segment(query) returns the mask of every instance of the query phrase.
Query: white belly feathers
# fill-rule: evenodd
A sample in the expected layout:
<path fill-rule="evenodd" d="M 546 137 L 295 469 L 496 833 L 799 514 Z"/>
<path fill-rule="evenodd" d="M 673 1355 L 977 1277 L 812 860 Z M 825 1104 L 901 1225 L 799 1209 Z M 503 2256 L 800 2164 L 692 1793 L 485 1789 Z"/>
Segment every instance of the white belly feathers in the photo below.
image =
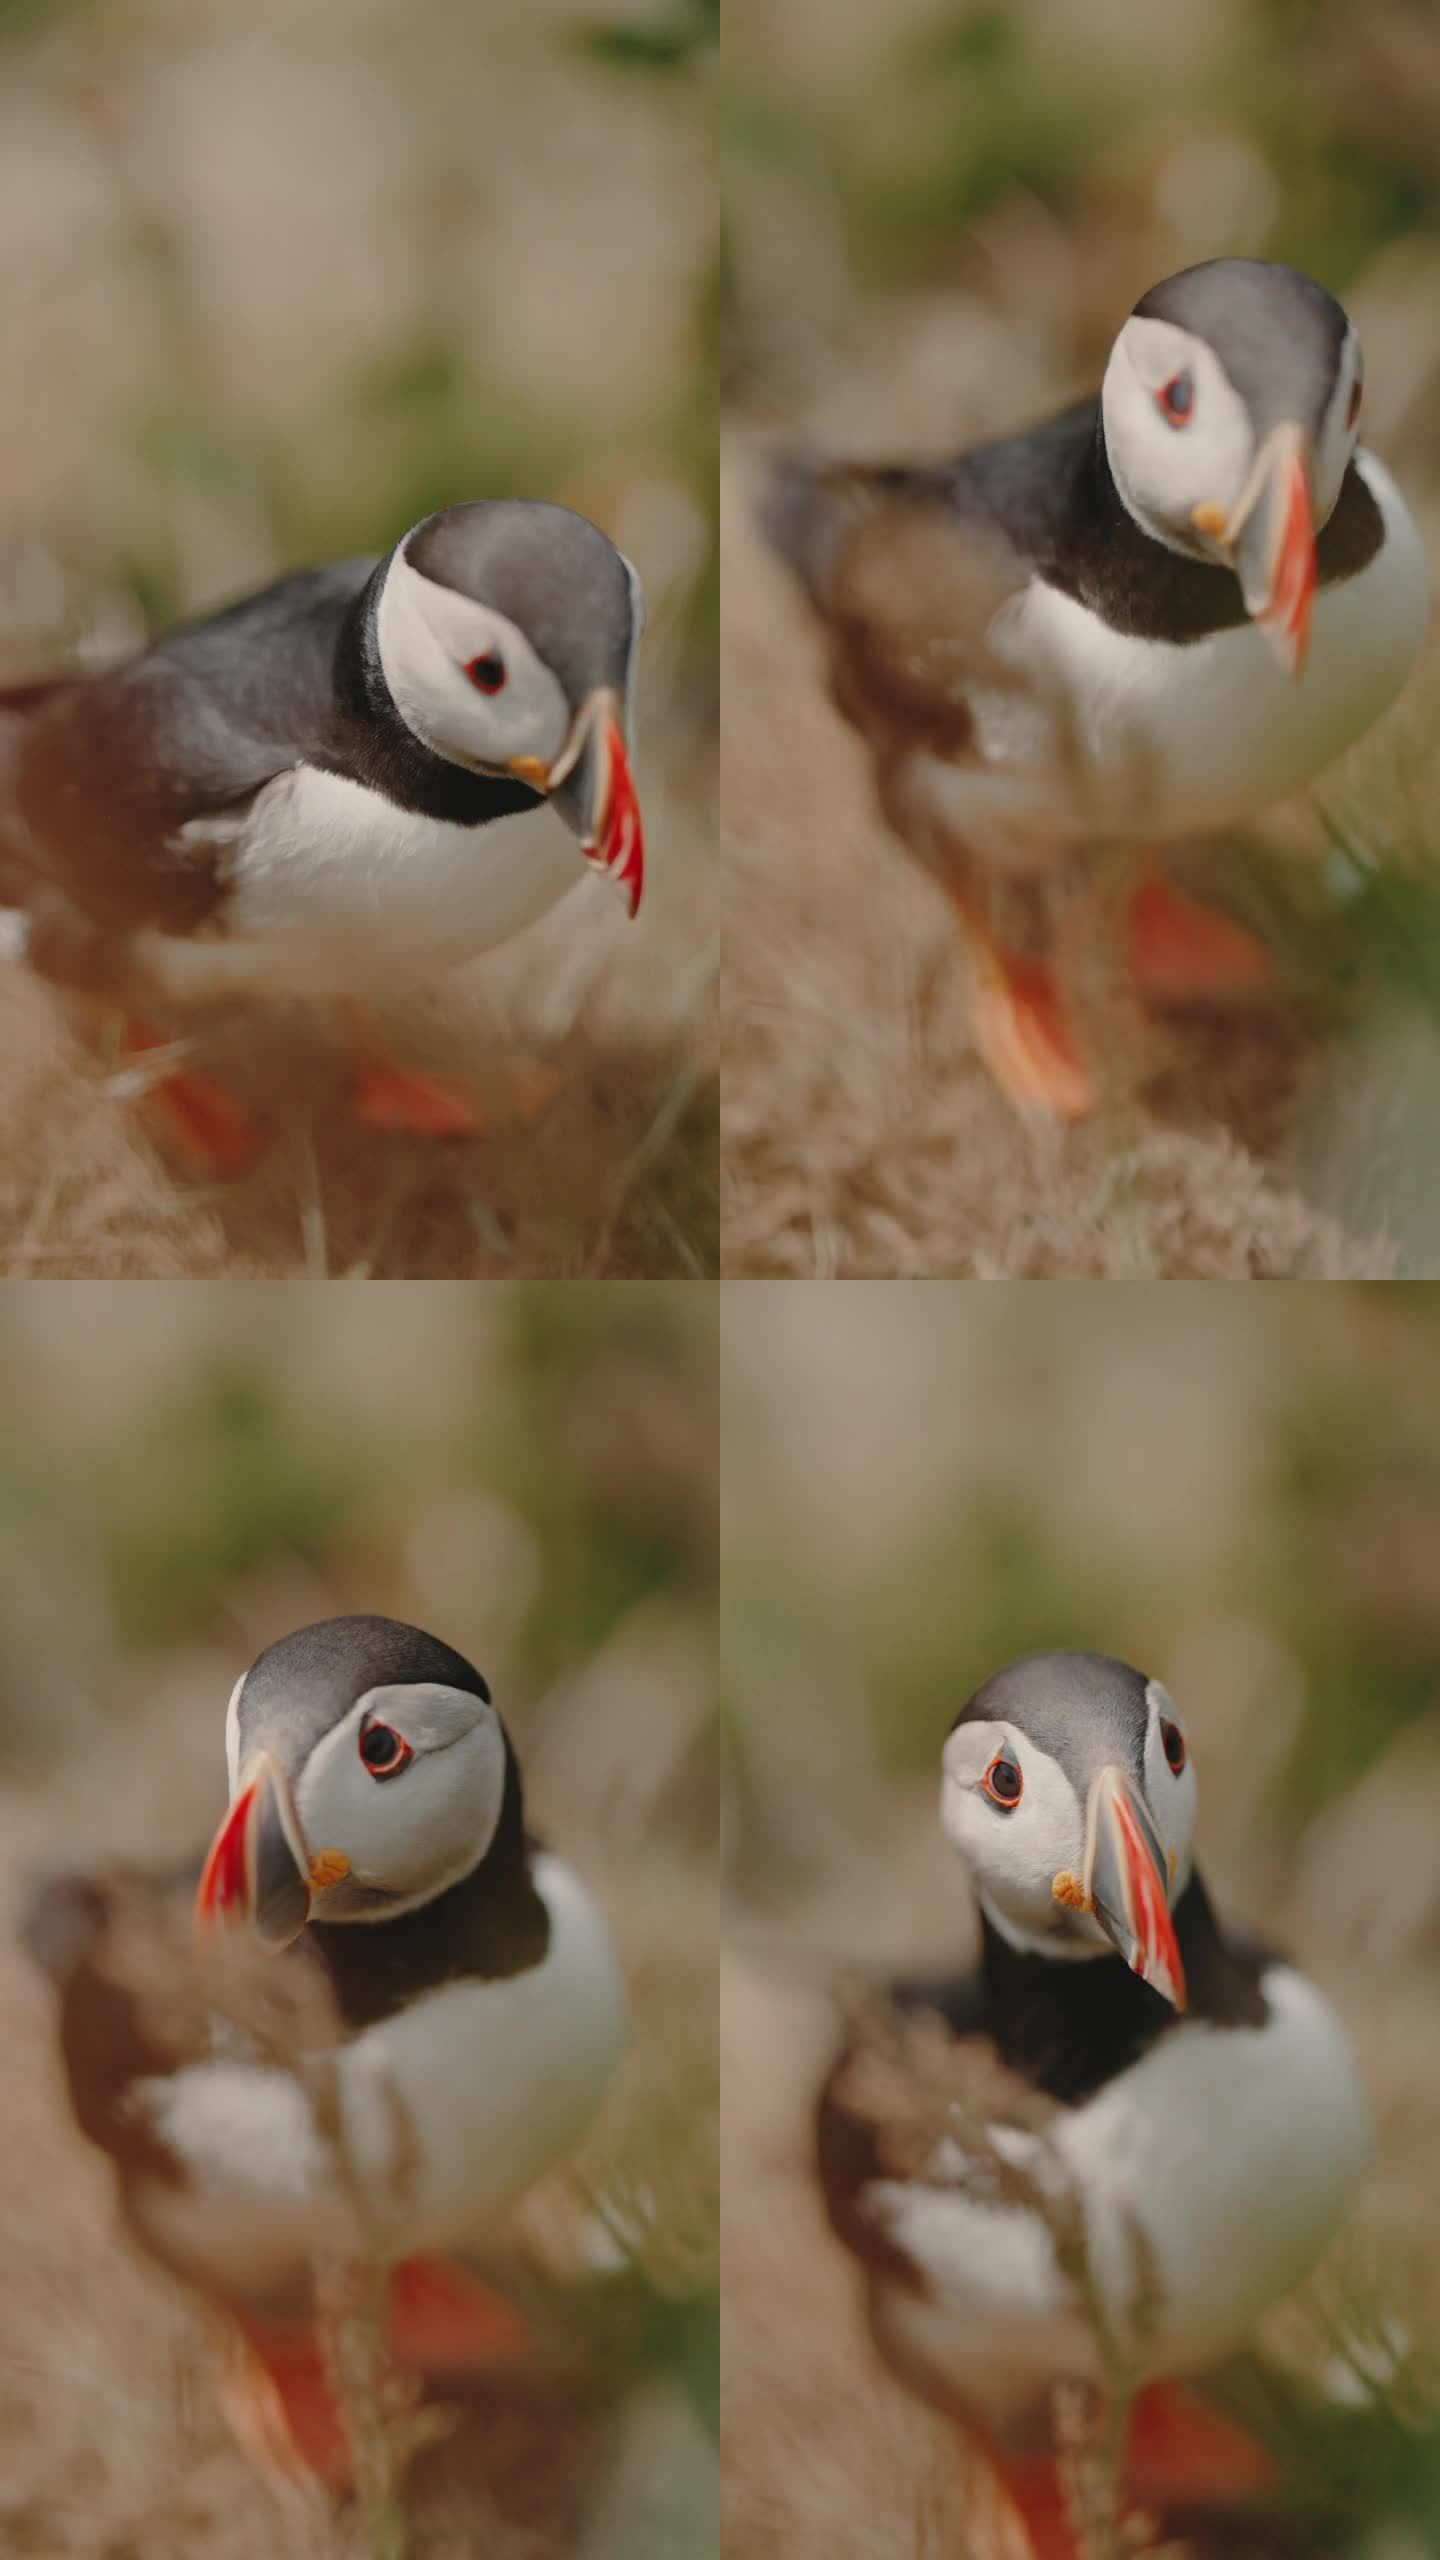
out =
<path fill-rule="evenodd" d="M 209 819 L 181 832 L 211 846 L 220 843 L 231 892 L 224 911 L 224 939 L 179 941 L 155 933 L 139 937 L 142 958 L 169 994 L 203 1000 L 247 991 L 340 995 L 416 985 L 433 971 L 460 965 L 535 921 L 584 876 L 583 857 L 560 820 L 545 805 L 474 829 L 448 825 L 405 810 L 347 778 L 301 764 L 270 782 L 242 816 L 223 827 Z"/>
<path fill-rule="evenodd" d="M 1083 2105 L 1060 2115 L 1044 2134 L 1001 2133 L 996 2147 L 1081 2201 L 1090 2271 L 1113 2335 L 1141 2373 L 1195 2370 L 1236 2348 L 1262 2310 L 1304 2277 L 1332 2235 L 1368 2163 L 1371 2127 L 1343 2030 L 1323 1997 L 1300 1974 L 1276 1965 L 1263 1978 L 1269 2016 L 1259 2029 L 1183 2024 Z M 1019 2205 L 983 2203 L 924 2180 L 874 2183 L 864 2202 L 876 2225 L 923 2273 L 923 2294 L 879 2283 L 874 2314 L 886 2344 L 922 2387 L 966 2404 L 1001 2433 L 1022 2423 L 1057 2379 L 1098 2373 L 1097 2347 L 1045 2222 Z"/>
<path fill-rule="evenodd" d="M 347 2146 L 389 2255 L 457 2247 L 479 2239 L 537 2178 L 563 2158 L 588 2125 L 621 2052 L 626 2006 L 622 1976 L 600 1914 L 579 1878 L 561 1861 L 541 1855 L 534 1876 L 551 1917 L 551 1941 L 543 1964 L 507 1980 L 453 1982 L 428 1994 L 343 2047 L 339 2072 Z M 184 2186 L 143 2188 L 135 2199 L 138 2218 L 155 2246 L 183 2272 L 221 2286 L 261 2294 L 299 2278 L 318 2250 L 354 2250 L 360 2237 L 345 2188 L 299 2084 L 288 2075 L 237 2056 L 216 2059 L 138 2086 L 135 2103 L 188 2172 Z"/>
<path fill-rule="evenodd" d="M 1400 693 L 1423 644 L 1429 620 L 1431 582 L 1422 541 L 1396 486 L 1375 457 L 1361 452 L 1355 462 L 1385 517 L 1385 537 L 1373 559 L 1355 576 L 1317 589 L 1308 663 L 1298 682 L 1283 670 L 1260 632 L 1247 622 L 1183 646 L 1114 631 L 1076 599 L 1037 579 L 1001 608 L 988 632 L 993 655 L 1026 689 L 978 692 L 972 700 L 980 762 L 945 769 L 931 758 L 915 758 L 910 783 L 932 805 L 936 827 L 993 862 L 1040 860 L 1076 838 L 1164 841 L 1239 823 L 1304 788 L 1370 726 Z"/>

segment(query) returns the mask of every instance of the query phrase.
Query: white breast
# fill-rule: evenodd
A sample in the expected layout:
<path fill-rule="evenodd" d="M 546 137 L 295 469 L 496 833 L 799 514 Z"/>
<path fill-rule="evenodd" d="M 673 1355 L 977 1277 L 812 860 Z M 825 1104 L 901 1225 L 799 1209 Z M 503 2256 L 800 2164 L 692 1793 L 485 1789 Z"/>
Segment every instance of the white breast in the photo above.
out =
<path fill-rule="evenodd" d="M 940 768 L 934 759 L 916 759 L 910 783 L 933 808 L 936 828 L 995 862 L 1043 860 L 1058 842 L 1078 836 L 1165 841 L 1238 823 L 1302 789 L 1379 718 L 1401 691 L 1423 644 L 1429 618 L 1430 578 L 1421 538 L 1392 480 L 1375 457 L 1362 453 L 1355 460 L 1384 517 L 1384 541 L 1363 571 L 1316 591 L 1308 666 L 1298 682 L 1284 672 L 1261 634 L 1248 622 L 1183 647 L 1115 632 L 1075 599 L 1037 579 L 1003 606 L 989 629 L 995 658 L 1026 680 L 1026 697 L 998 689 L 973 700 L 980 766 Z"/>
<path fill-rule="evenodd" d="M 369 2219 L 389 2255 L 457 2247 L 479 2239 L 532 2183 L 569 2153 L 592 2118 L 623 2046 L 626 1993 L 604 1921 L 581 1882 L 563 1862 L 537 1858 L 534 1875 L 552 1920 L 544 1963 L 507 1981 L 448 1984 L 356 2038 L 340 2055 L 340 2090 L 345 2143 L 366 2200 Z M 168 2260 L 201 2281 L 263 2295 L 297 2280 L 319 2250 L 353 2251 L 360 2239 L 352 2203 L 304 2088 L 292 2077 L 236 2056 L 138 2085 L 134 2102 L 189 2171 L 183 2188 L 148 2187 L 132 2200 L 140 2224 Z"/>
<path fill-rule="evenodd" d="M 1372 724 L 1397 696 L 1419 655 L 1429 618 L 1429 576 L 1421 539 L 1394 483 L 1375 458 L 1364 453 L 1356 462 L 1384 517 L 1385 537 L 1372 560 L 1355 576 L 1316 591 L 1308 662 L 1299 682 L 1286 674 L 1260 633 L 1248 623 L 1184 647 L 1115 634 L 1073 599 L 1036 583 L 1005 612 L 1013 618 L 1006 643 L 1059 689 L 1071 708 L 1087 801 L 1097 828 L 1127 836 L 1169 835 L 1235 823 L 1300 790 Z"/>
<path fill-rule="evenodd" d="M 1064 2112 L 1044 2135 L 998 2134 L 1009 2154 L 1081 2205 L 1088 2267 L 1111 2331 L 1142 2375 L 1199 2369 L 1240 2345 L 1260 2312 L 1306 2274 L 1332 2236 L 1369 2160 L 1370 2126 L 1363 2090 L 1339 2022 L 1315 1988 L 1286 1966 L 1264 1975 L 1269 2018 L 1257 2029 L 1184 2024 L 1082 2106 Z M 874 2305 L 881 2338 L 921 2388 L 968 2408 L 1001 2434 L 1023 2425 L 1059 2378 L 1098 2376 L 1097 2345 L 1045 2221 L 1019 2206 L 975 2203 L 950 2188 L 887 2181 L 866 2192 L 877 2225 L 924 2273 L 923 2295 L 884 2287 Z"/>
<path fill-rule="evenodd" d="M 583 857 L 559 819 L 545 805 L 474 829 L 447 825 L 404 810 L 347 778 L 301 765 L 270 782 L 242 817 L 226 826 L 199 820 L 180 837 L 219 847 L 230 888 L 223 941 L 173 941 L 156 934 L 140 938 L 143 961 L 177 1000 L 200 1000 L 248 991 L 340 995 L 416 985 L 434 970 L 461 964 L 531 924 L 583 877 Z"/>

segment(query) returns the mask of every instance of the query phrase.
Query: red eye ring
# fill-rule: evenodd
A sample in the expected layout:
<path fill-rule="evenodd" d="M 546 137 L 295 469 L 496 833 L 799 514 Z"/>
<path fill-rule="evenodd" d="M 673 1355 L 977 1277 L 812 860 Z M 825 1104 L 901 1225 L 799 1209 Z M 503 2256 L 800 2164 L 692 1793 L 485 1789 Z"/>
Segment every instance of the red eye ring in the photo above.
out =
<path fill-rule="evenodd" d="M 398 1775 L 414 1756 L 412 1747 L 392 1726 L 376 1721 L 364 1726 L 359 1737 L 358 1746 L 359 1756 L 368 1774 L 378 1782 L 384 1782 Z M 372 1749 L 378 1749 L 382 1755 L 378 1760 L 371 1756 Z"/>
<path fill-rule="evenodd" d="M 1160 1729 L 1163 1748 L 1167 1764 L 1177 1778 L 1185 1770 L 1188 1755 L 1185 1738 L 1178 1725 L 1168 1719 L 1162 1719 Z"/>
<path fill-rule="evenodd" d="M 506 685 L 507 671 L 503 657 L 494 649 L 479 654 L 466 664 L 464 671 L 470 682 L 479 690 L 488 695 L 495 695 Z"/>
<path fill-rule="evenodd" d="M 1155 397 L 1162 414 L 1172 428 L 1180 429 L 1187 425 L 1193 410 L 1195 389 L 1193 371 L 1187 366 L 1179 371 L 1155 393 Z"/>
<path fill-rule="evenodd" d="M 1004 1812 L 1012 1811 L 1022 1798 L 1024 1785 L 1023 1774 L 1018 1765 L 1003 1749 L 996 1752 L 982 1778 L 981 1785 L 988 1798 Z M 1004 1788 L 999 1783 L 1003 1772 Z"/>

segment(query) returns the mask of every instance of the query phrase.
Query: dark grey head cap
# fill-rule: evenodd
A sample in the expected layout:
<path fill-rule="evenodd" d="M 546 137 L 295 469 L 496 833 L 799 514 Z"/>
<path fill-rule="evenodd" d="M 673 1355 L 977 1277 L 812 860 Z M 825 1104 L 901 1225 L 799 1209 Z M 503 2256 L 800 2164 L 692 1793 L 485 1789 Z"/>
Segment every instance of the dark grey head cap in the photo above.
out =
<path fill-rule="evenodd" d="M 1350 321 L 1340 304 L 1319 284 L 1299 270 L 1276 262 L 1224 257 L 1192 266 L 1155 285 L 1136 305 L 1134 316 L 1168 322 L 1203 340 L 1211 348 L 1254 419 L 1260 437 L 1281 421 L 1292 421 L 1317 434 L 1333 396 Z"/>
<path fill-rule="evenodd" d="M 970 1721 L 1003 1721 L 1025 1735 L 1066 1770 L 1083 1798 L 1096 1769 L 1114 1763 L 1142 1780 L 1152 1684 L 1145 1674 L 1115 1658 L 1083 1651 L 1051 1651 L 1021 1657 L 986 1680 L 957 1715 L 951 1729 Z"/>
<path fill-rule="evenodd" d="M 427 579 L 488 605 L 516 625 L 558 680 L 575 710 L 595 691 L 607 687 L 626 700 L 632 660 L 643 620 L 643 604 L 636 574 L 610 540 L 585 517 L 553 503 L 520 499 L 466 502 L 440 511 L 412 530 L 401 545 L 408 564 Z"/>
<path fill-rule="evenodd" d="M 322 1738 L 349 1713 L 361 1696 L 376 1687 L 432 1682 L 471 1693 L 488 1703 L 491 1691 L 480 1673 L 450 1646 L 414 1627 L 379 1615 L 350 1615 L 317 1622 L 269 1646 L 239 1684 L 233 1711 L 238 1765 L 243 1767 L 256 1751 L 268 1748 L 294 1778 Z"/>

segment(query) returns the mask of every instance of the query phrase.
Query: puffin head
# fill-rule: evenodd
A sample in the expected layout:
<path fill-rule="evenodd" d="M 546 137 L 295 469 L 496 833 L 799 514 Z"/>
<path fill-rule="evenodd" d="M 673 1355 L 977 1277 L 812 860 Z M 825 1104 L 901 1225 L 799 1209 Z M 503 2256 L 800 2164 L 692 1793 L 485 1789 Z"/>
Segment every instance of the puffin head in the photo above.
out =
<path fill-rule="evenodd" d="M 381 673 L 402 722 L 424 747 L 458 767 L 519 782 L 552 802 L 593 866 L 618 882 L 633 916 L 643 885 L 643 831 L 627 753 L 633 668 L 644 619 L 643 596 L 635 570 L 598 528 L 564 506 L 498 499 L 449 506 L 408 531 L 384 565 L 375 608 L 375 643 Z"/>
<path fill-rule="evenodd" d="M 1024 1951 L 1081 1960 L 1118 1951 L 1132 1970 L 1178 2008 L 1184 2008 L 1186 1980 L 1170 1911 L 1189 1878 L 1195 1783 L 1179 1711 L 1161 1683 L 1113 1658 L 1081 1652 L 1048 1652 L 1024 1657 L 989 1678 L 959 1713 L 944 1746 L 941 1809 L 942 1828 L 972 1871 L 983 1913 L 1003 1938 Z"/>
<path fill-rule="evenodd" d="M 1359 340 L 1343 309 L 1324 289 L 1295 268 L 1233 257 L 1194 265 L 1150 289 L 1115 340 L 1102 390 L 1103 431 L 1111 473 L 1131 517 L 1171 549 L 1233 570 L 1247 609 L 1292 675 L 1303 672 L 1316 574 L 1315 537 L 1336 504 L 1355 446 L 1364 375 Z"/>
<path fill-rule="evenodd" d="M 271 1646 L 235 1686 L 226 1722 L 231 1804 L 208 1853 L 198 1892 L 197 1916 L 202 1928 L 247 1923 L 268 1946 L 281 1948 L 298 1936 L 313 1912 L 327 1922 L 378 1922 L 428 1903 L 471 1872 L 503 1840 L 524 1843 L 519 1767 L 485 1680 L 462 1655 L 414 1627 L 378 1616 L 346 1616 L 313 1624 Z"/>

